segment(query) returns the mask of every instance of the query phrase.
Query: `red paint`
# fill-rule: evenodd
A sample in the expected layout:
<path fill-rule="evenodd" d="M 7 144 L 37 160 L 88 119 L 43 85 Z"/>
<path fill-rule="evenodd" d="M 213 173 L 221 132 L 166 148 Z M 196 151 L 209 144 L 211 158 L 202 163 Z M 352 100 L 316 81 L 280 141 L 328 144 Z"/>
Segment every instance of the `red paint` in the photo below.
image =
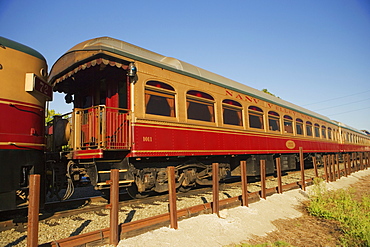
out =
<path fill-rule="evenodd" d="M 4 117 L 0 123 L 0 143 L 9 143 L 9 145 L 0 145 L 0 149 L 17 149 L 26 147 L 30 147 L 42 150 L 43 148 L 41 145 L 45 143 L 44 132 L 44 110 L 40 107 L 35 108 L 35 106 L 30 104 L 12 101 L 7 104 L 0 103 L 0 111 Z"/>
<path fill-rule="evenodd" d="M 244 131 L 237 132 L 233 131 L 221 131 L 206 129 L 201 129 L 194 127 L 179 127 L 160 125 L 139 124 L 133 127 L 133 134 L 132 147 L 128 157 L 192 156 L 215 155 L 261 154 L 286 153 L 298 153 L 301 146 L 305 153 L 312 153 L 348 151 L 355 152 L 364 151 L 370 149 L 363 146 L 351 145 L 347 144 L 343 145 L 335 142 L 324 141 L 317 139 L 312 140 L 291 136 L 281 136 L 262 132 L 258 133 L 248 133 Z M 105 150 L 101 149 L 87 149 L 74 152 L 74 159 L 80 159 L 105 158 Z M 292 140 L 294 143 L 293 148 L 286 143 L 292 144 Z"/>
<path fill-rule="evenodd" d="M 251 154 L 274 153 L 297 153 L 301 146 L 305 152 L 315 153 L 313 152 L 338 152 L 345 146 L 334 142 L 315 140 L 300 139 L 293 136 L 287 136 L 285 137 L 269 135 L 268 133 L 238 133 L 234 132 L 201 130 L 197 128 L 175 128 L 170 126 L 166 126 L 167 128 L 151 125 L 134 126 L 134 144 L 132 150 L 131 156 L 182 156 L 205 155 Z M 347 145 L 344 149 L 354 151 L 364 151 L 364 147 L 352 145 Z M 286 143 L 289 140 L 294 141 L 295 147 L 292 149 L 287 148 Z"/>

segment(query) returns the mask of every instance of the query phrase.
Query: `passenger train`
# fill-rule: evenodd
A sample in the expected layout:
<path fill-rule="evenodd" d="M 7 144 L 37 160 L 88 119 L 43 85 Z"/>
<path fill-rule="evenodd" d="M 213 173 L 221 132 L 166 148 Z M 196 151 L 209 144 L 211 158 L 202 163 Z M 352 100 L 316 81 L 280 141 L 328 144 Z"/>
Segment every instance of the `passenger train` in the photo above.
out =
<path fill-rule="evenodd" d="M 52 67 L 49 80 L 55 91 L 65 93 L 68 102 L 73 102 L 73 111 L 71 115 L 71 123 L 72 135 L 66 151 L 62 153 L 61 159 L 71 163 L 71 176 L 82 171 L 89 177 L 92 184 L 97 188 L 104 189 L 111 167 L 120 169 L 122 187 L 126 187 L 132 196 L 145 196 L 151 191 L 162 192 L 167 190 L 167 180 L 166 167 L 172 165 L 176 167 L 177 175 L 177 185 L 179 189 L 186 190 L 196 185 L 206 185 L 211 183 L 211 164 L 217 161 L 220 165 L 220 175 L 221 179 L 237 173 L 240 160 L 247 160 L 247 173 L 251 176 L 259 175 L 259 159 L 265 159 L 268 174 L 274 172 L 274 158 L 281 157 L 283 161 L 283 170 L 296 169 L 296 159 L 299 147 L 302 147 L 306 156 L 319 155 L 326 153 L 361 152 L 369 151 L 370 139 L 366 134 L 311 111 L 177 59 L 161 55 L 122 41 L 107 37 L 101 37 L 78 44 L 65 53 Z"/>
<path fill-rule="evenodd" d="M 247 160 L 247 176 L 260 176 L 259 160 L 266 160 L 267 173 L 275 173 L 275 158 L 282 157 L 282 167 L 284 171 L 297 169 L 298 148 L 302 147 L 308 164 L 311 156 L 320 157 L 324 154 L 362 153 L 370 151 L 370 135 L 273 96 L 174 58 L 164 56 L 122 41 L 107 37 L 102 37 L 85 41 L 71 48 L 55 62 L 48 77 L 45 59 L 38 52 L 1 37 L 1 82 L 8 89 L 0 93 L 1 111 L 7 112 L 10 117 L 3 121 L 0 134 L 1 162 L 0 201 L 10 198 L 15 202 L 18 194 L 23 194 L 27 187 L 27 176 L 32 173 L 42 173 L 46 189 L 55 193 L 67 184 L 65 199 L 73 193 L 73 187 L 82 180 L 87 180 L 97 189 L 105 191 L 109 189 L 107 183 L 112 168 L 120 169 L 120 188 L 126 189 L 132 197 L 144 197 L 153 192 L 163 192 L 168 190 L 166 168 L 174 165 L 176 169 L 176 185 L 179 190 L 186 191 L 197 185 L 210 185 L 212 177 L 212 163 L 217 162 L 221 179 L 239 175 L 239 161 Z M 44 139 L 44 121 L 45 101 L 51 100 L 50 88 L 57 92 L 64 93 L 66 103 L 73 104 L 73 111 L 57 117 L 47 126 Z M 16 203 L 1 208 L 14 208 Z M 7 55 L 9 51 L 19 56 Z M 19 155 L 20 152 L 31 154 Z"/>

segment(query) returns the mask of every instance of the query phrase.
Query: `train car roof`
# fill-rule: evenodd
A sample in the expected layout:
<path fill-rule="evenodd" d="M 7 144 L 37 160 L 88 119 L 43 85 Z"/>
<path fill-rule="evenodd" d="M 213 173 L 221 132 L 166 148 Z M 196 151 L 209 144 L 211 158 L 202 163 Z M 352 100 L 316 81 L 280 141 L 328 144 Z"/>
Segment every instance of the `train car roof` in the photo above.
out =
<path fill-rule="evenodd" d="M 66 52 L 66 54 L 78 51 L 107 51 L 133 59 L 147 63 L 198 79 L 244 94 L 252 96 L 256 98 L 294 110 L 331 123 L 337 125 L 337 122 L 332 120 L 327 117 L 291 103 L 253 88 L 219 75 L 208 71 L 172 57 L 167 57 L 123 41 L 108 37 L 100 37 L 85 41 L 76 45 Z M 55 81 L 62 71 L 53 71 L 54 67 L 61 58 L 54 64 L 50 74 L 50 84 Z M 341 126 L 353 130 L 355 129 L 347 126 Z M 357 132 L 361 132 L 358 129 Z"/>
<path fill-rule="evenodd" d="M 12 49 L 17 50 L 21 52 L 25 53 L 40 59 L 46 61 L 46 60 L 43 55 L 34 49 L 22 44 L 12 40 L 0 36 L 0 45 L 6 47 L 8 47 Z"/>

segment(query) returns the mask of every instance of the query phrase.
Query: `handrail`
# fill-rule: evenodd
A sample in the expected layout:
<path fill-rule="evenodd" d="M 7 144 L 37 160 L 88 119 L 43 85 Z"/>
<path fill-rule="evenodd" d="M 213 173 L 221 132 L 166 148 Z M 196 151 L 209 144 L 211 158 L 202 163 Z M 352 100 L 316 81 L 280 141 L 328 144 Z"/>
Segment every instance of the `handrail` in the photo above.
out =
<path fill-rule="evenodd" d="M 128 109 L 109 107 L 101 105 L 85 108 L 75 108 L 73 112 L 73 131 L 74 129 L 73 149 L 75 150 L 98 149 L 129 150 L 131 146 L 130 116 L 130 112 Z"/>

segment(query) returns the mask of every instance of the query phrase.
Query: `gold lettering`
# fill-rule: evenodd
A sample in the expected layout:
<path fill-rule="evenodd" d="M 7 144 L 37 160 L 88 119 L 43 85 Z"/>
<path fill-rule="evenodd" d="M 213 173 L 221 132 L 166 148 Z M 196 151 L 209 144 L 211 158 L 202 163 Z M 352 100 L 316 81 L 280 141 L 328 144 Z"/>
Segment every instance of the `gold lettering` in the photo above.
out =
<path fill-rule="evenodd" d="M 143 136 L 143 142 L 152 142 L 153 140 L 154 139 L 150 136 Z"/>

